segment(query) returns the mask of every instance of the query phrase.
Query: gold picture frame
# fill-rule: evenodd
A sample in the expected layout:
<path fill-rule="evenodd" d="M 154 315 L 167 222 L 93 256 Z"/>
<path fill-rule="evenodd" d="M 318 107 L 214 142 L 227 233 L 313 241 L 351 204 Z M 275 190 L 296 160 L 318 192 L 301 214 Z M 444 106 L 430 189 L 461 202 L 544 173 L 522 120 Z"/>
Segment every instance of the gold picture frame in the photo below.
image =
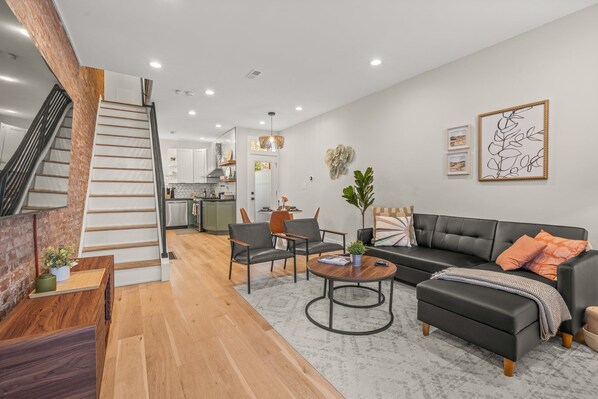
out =
<path fill-rule="evenodd" d="M 478 181 L 544 180 L 548 179 L 548 161 L 549 99 L 482 114 L 478 115 Z"/>

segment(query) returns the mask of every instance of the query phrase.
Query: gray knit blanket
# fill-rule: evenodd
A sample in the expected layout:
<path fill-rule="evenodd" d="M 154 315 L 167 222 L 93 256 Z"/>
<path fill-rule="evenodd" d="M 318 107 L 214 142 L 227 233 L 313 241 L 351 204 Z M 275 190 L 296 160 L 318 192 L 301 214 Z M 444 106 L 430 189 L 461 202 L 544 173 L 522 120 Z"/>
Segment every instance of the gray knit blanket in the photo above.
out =
<path fill-rule="evenodd" d="M 559 292 L 550 285 L 524 277 L 489 271 L 463 268 L 449 268 L 436 273 L 430 278 L 461 282 L 469 284 L 487 287 L 508 292 L 534 300 L 538 307 L 539 312 L 540 332 L 543 340 L 547 340 L 551 337 L 556 335 L 558 329 L 562 322 L 571 319 L 571 315 L 567 306 Z"/>

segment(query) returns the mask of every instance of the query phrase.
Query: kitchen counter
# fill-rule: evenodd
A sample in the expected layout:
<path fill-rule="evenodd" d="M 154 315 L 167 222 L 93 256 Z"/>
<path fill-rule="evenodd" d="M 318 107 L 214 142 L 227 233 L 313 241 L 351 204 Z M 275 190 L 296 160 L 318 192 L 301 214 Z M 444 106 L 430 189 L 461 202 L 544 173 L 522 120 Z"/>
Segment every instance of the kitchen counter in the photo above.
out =
<path fill-rule="evenodd" d="M 205 199 L 201 199 L 201 218 L 202 230 L 210 234 L 228 234 L 228 224 L 235 223 L 236 209 L 235 200 Z"/>
<path fill-rule="evenodd" d="M 219 202 L 236 201 L 236 199 L 228 199 L 210 198 L 196 198 L 196 200 L 204 201 Z"/>
<path fill-rule="evenodd" d="M 175 197 L 177 198 L 167 198 L 166 201 L 183 200 L 187 200 L 191 201 L 194 199 L 190 198 L 181 198 Z"/>

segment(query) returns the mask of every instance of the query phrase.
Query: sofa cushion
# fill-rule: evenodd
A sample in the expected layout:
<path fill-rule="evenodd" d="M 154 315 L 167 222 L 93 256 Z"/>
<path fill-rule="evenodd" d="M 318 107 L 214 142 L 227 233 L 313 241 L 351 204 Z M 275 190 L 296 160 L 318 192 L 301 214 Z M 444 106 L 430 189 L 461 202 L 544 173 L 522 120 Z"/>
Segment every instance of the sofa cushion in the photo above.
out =
<path fill-rule="evenodd" d="M 513 245 L 500 254 L 496 261 L 497 264 L 504 270 L 516 270 L 522 268 L 527 263 L 532 260 L 546 248 L 547 244 L 538 241 L 531 237 L 524 235 L 517 240 Z"/>
<path fill-rule="evenodd" d="M 432 244 L 432 239 L 434 231 L 435 226 L 439 215 L 421 214 L 417 214 L 417 213 L 413 215 L 413 225 L 415 232 L 418 247 L 419 246 L 431 248 Z"/>
<path fill-rule="evenodd" d="M 557 288 L 557 280 L 550 280 L 541 276 L 530 271 L 525 269 L 521 269 L 508 271 L 504 271 L 499 265 L 494 262 L 488 262 L 490 263 L 485 263 L 472 267 L 476 269 L 491 271 L 509 274 L 528 278 L 534 280 L 542 282 L 552 286 L 552 287 Z"/>
<path fill-rule="evenodd" d="M 495 261 L 501 253 L 509 247 L 523 235 L 534 237 L 543 230 L 553 235 L 560 237 L 577 240 L 587 240 L 588 234 L 587 230 L 582 228 L 562 226 L 549 225 L 500 221 L 497 225 L 491 260 Z"/>
<path fill-rule="evenodd" d="M 543 230 L 534 239 L 546 245 L 542 252 L 529 263 L 524 266 L 524 268 L 544 277 L 555 281 L 557 277 L 557 270 L 558 266 L 568 260 L 577 256 L 587 249 L 588 242 L 584 240 L 573 240 L 555 236 Z"/>
<path fill-rule="evenodd" d="M 455 252 L 423 247 L 369 247 L 366 254 L 370 256 L 374 256 L 382 258 L 399 265 L 405 266 L 424 271 L 431 274 L 450 267 L 471 267 L 485 262 L 485 260 L 474 256 Z"/>
<path fill-rule="evenodd" d="M 497 221 L 491 220 L 443 216 L 439 216 L 435 228 L 432 240 L 432 248 L 440 249 L 474 256 L 490 261 L 492 250 Z"/>
<path fill-rule="evenodd" d="M 514 335 L 538 320 L 539 315 L 536 303 L 532 300 L 518 295 L 495 289 L 453 281 L 441 280 L 428 280 L 417 285 L 416 293 L 417 299 L 462 316 L 479 322 Z"/>

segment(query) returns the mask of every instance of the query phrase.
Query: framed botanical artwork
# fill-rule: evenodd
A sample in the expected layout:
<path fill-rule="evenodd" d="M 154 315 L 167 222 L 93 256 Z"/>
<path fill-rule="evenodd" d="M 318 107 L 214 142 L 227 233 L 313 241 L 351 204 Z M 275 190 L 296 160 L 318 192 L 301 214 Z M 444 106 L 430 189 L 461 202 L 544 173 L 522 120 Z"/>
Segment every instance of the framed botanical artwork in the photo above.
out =
<path fill-rule="evenodd" d="M 447 153 L 447 175 L 466 175 L 470 174 L 470 154 L 468 149 Z"/>
<path fill-rule="evenodd" d="M 549 101 L 546 100 L 478 115 L 478 181 L 498 181 L 544 179 L 548 179 L 548 131 Z"/>
<path fill-rule="evenodd" d="M 458 150 L 465 149 L 470 147 L 470 134 L 471 128 L 469 124 L 464 126 L 456 127 L 447 129 L 447 150 Z"/>

